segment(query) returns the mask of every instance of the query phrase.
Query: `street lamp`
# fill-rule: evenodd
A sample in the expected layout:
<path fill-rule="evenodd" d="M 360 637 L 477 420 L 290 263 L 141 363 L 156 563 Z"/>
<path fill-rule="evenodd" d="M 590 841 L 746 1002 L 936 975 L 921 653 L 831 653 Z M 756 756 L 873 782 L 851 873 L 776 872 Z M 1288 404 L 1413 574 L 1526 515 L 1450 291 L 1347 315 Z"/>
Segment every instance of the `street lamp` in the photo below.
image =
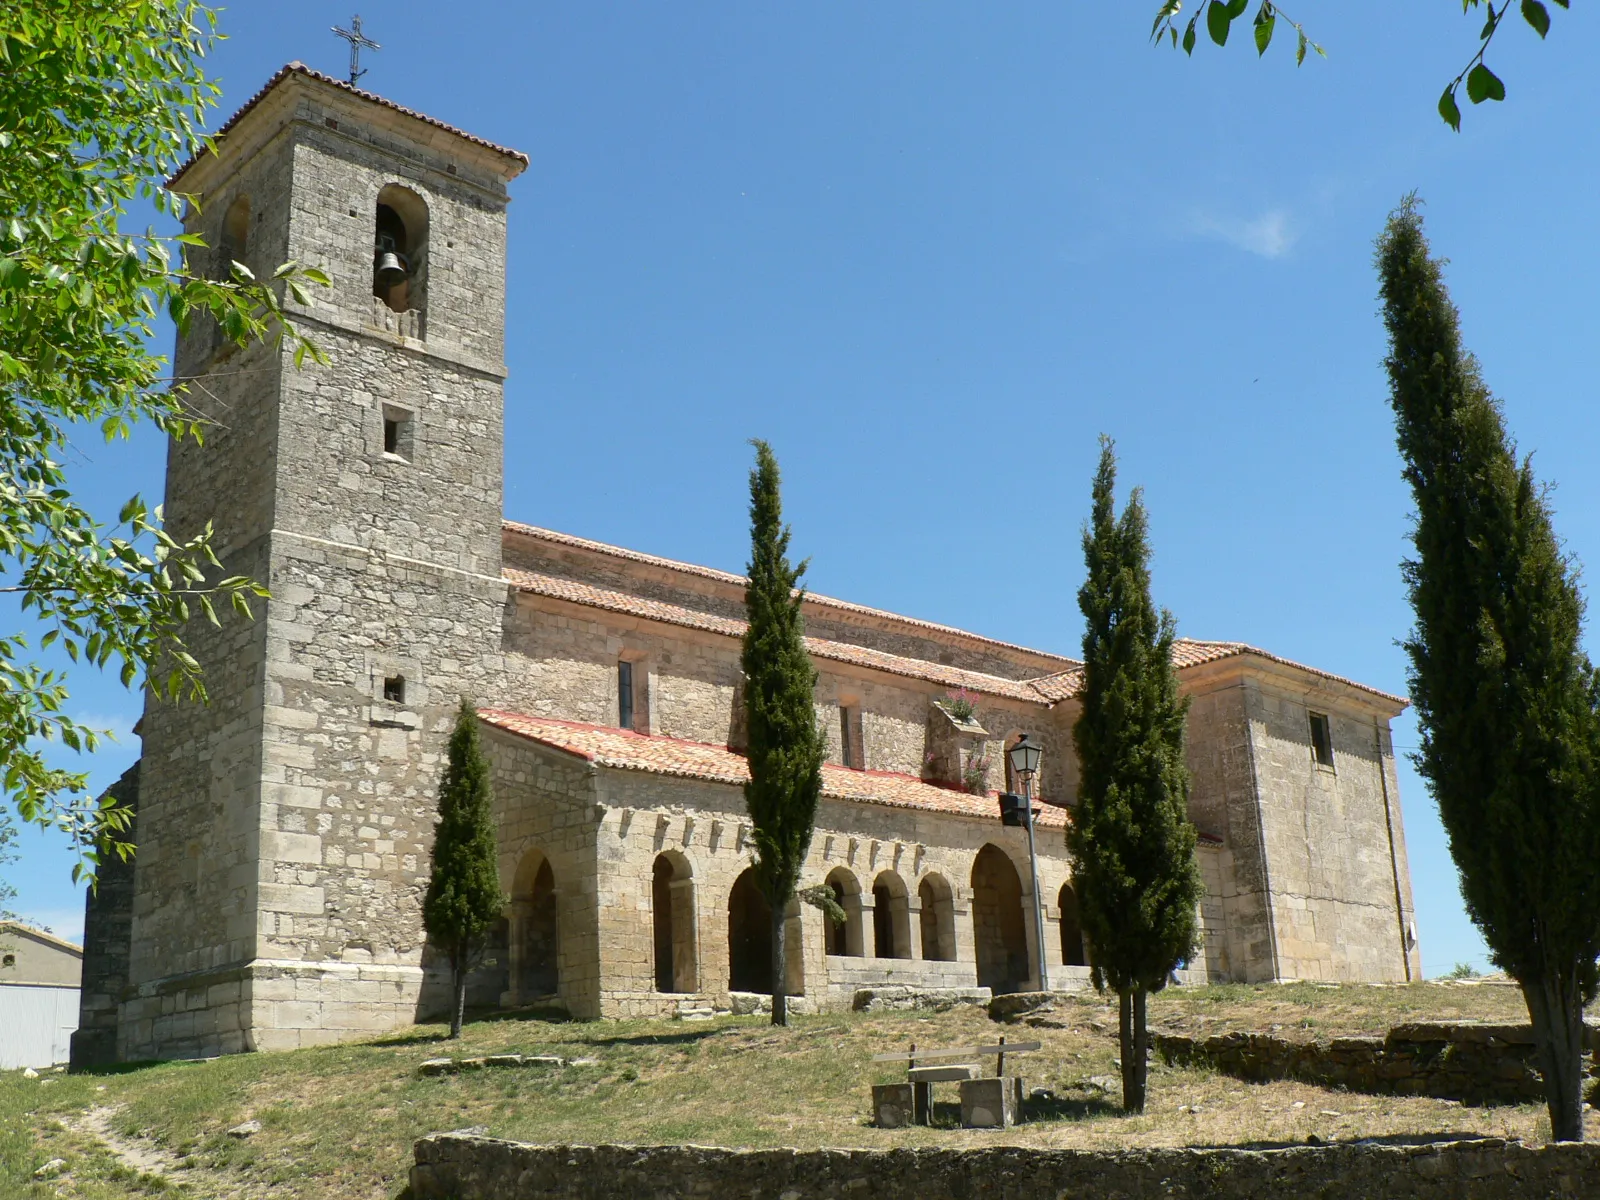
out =
<path fill-rule="evenodd" d="M 1014 778 L 1019 782 L 1023 795 L 1029 850 L 1035 923 L 1038 978 L 1040 990 L 1049 991 L 1048 971 L 1045 952 L 1045 937 L 1034 831 L 1033 782 L 1039 766 L 1042 748 L 1024 733 L 1007 752 Z"/>

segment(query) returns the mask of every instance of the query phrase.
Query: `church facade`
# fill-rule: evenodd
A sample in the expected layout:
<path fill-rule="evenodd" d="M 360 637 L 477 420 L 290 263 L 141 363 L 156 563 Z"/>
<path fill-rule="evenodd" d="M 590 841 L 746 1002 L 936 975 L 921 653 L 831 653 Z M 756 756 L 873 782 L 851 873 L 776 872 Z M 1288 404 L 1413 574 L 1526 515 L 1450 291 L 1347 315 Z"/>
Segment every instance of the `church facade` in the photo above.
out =
<path fill-rule="evenodd" d="M 438 1011 L 445 989 L 420 923 L 444 747 L 460 696 L 473 697 L 493 770 L 506 912 L 472 990 L 477 1003 L 558 1006 L 579 1017 L 690 1014 L 737 1005 L 771 988 L 768 909 L 751 882 L 739 654 L 744 621 L 741 578 L 503 519 L 503 342 L 507 185 L 528 159 L 293 63 L 223 126 L 215 152 L 188 164 L 170 186 L 199 200 L 188 218 L 224 270 L 230 258 L 261 272 L 290 259 L 323 268 L 336 282 L 289 311 L 329 358 L 299 370 L 277 345 L 234 348 L 197 322 L 178 342 L 177 369 L 212 426 L 204 446 L 172 445 L 165 516 L 180 539 L 211 523 L 225 569 L 269 583 L 255 619 L 194 626 L 186 642 L 207 671 L 209 704 L 146 703 L 141 761 L 114 790 L 136 809 L 134 858 L 105 866 L 88 910 L 78 1062 L 195 1056 L 365 1038 Z M 1089 971 L 1064 835 L 1078 787 L 1071 738 L 1082 671 L 1074 660 L 825 597 L 805 602 L 819 721 L 830 737 L 823 798 L 803 882 L 829 886 L 848 916 L 839 926 L 808 905 L 792 907 L 783 984 L 802 1007 L 848 1006 L 861 987 L 1022 989 L 1084 987 Z M 1404 700 L 1239 643 L 1183 641 L 1175 650 L 1189 713 L 1190 813 L 1201 834 L 1203 944 L 1186 979 L 1406 981 L 1421 974 L 1389 724 Z M 1025 831 L 1000 822 L 1006 748 L 1024 732 L 1041 743 L 1037 907 Z"/>

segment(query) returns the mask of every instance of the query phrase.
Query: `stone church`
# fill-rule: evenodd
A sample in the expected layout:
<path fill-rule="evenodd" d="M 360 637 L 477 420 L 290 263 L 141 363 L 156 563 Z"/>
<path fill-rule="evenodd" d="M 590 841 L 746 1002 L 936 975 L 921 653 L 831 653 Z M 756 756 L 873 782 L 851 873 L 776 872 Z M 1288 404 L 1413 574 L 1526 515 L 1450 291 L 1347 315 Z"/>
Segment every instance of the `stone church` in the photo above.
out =
<path fill-rule="evenodd" d="M 260 274 L 289 259 L 323 268 L 336 283 L 289 310 L 330 361 L 297 370 L 282 346 L 235 347 L 198 322 L 178 340 L 176 366 L 212 426 L 205 443 L 170 446 L 165 505 L 177 538 L 211 524 L 224 568 L 270 584 L 255 619 L 193 626 L 187 642 L 208 673 L 209 705 L 147 703 L 140 761 L 113 790 L 136 809 L 134 858 L 106 865 L 88 909 L 78 1062 L 214 1055 L 369 1037 L 438 1011 L 445 986 L 420 924 L 443 751 L 459 696 L 474 697 L 493 770 L 505 914 L 472 991 L 477 1003 L 556 1006 L 578 1017 L 689 1014 L 730 1007 L 771 988 L 768 909 L 751 881 L 740 690 L 741 577 L 503 519 L 502 428 L 507 186 L 529 159 L 296 63 L 287 66 L 226 123 L 214 152 L 186 164 L 169 186 L 198 200 L 187 222 L 212 248 L 208 270 L 239 260 Z M 783 984 L 802 1007 L 848 1006 L 861 987 L 1032 989 L 1084 987 L 1089 971 L 1064 836 L 1078 788 L 1071 736 L 1082 672 L 1075 660 L 819 595 L 804 609 L 830 759 L 804 883 L 829 885 L 849 916 L 838 926 L 806 904 L 793 908 Z M 1191 815 L 1200 832 L 1203 944 L 1185 979 L 1409 981 L 1421 974 L 1390 727 L 1404 700 L 1240 643 L 1183 641 L 1176 652 L 1190 713 Z M 1025 831 L 1000 822 L 1006 747 L 1024 732 L 1044 745 L 1037 826 L 1039 922 Z"/>

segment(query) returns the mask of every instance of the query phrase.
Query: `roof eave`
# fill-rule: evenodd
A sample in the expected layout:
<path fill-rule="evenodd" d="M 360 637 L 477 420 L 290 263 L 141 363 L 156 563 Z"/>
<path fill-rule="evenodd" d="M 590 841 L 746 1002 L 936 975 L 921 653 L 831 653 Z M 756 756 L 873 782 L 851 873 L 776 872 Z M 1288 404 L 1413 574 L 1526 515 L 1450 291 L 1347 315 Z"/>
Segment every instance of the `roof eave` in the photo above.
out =
<path fill-rule="evenodd" d="M 287 88 L 298 86 L 317 88 L 374 105 L 427 126 L 432 131 L 440 131 L 459 140 L 462 155 L 480 162 L 507 182 L 526 170 L 530 160 L 526 154 L 491 142 L 380 96 L 323 74 L 295 60 L 281 68 L 248 100 L 211 135 L 212 147 L 220 146 L 227 136 L 237 136 L 270 110 L 272 100 L 288 95 Z M 197 194 L 203 191 L 205 175 L 218 158 L 215 148 L 207 148 L 195 154 L 166 181 L 166 188 L 181 194 Z"/>

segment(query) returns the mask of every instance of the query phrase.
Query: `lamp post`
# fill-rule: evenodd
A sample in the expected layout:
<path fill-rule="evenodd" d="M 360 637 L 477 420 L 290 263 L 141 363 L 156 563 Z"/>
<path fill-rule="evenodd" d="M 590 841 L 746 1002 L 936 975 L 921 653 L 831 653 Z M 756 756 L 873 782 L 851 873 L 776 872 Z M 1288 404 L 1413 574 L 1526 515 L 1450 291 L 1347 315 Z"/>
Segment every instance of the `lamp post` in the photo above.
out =
<path fill-rule="evenodd" d="M 1038 980 L 1040 991 L 1049 991 L 1048 971 L 1045 950 L 1045 936 L 1034 830 L 1033 781 L 1038 769 L 1042 748 L 1024 733 L 1007 752 L 1014 777 L 1019 781 L 1023 794 L 1029 850 L 1035 923 Z"/>

